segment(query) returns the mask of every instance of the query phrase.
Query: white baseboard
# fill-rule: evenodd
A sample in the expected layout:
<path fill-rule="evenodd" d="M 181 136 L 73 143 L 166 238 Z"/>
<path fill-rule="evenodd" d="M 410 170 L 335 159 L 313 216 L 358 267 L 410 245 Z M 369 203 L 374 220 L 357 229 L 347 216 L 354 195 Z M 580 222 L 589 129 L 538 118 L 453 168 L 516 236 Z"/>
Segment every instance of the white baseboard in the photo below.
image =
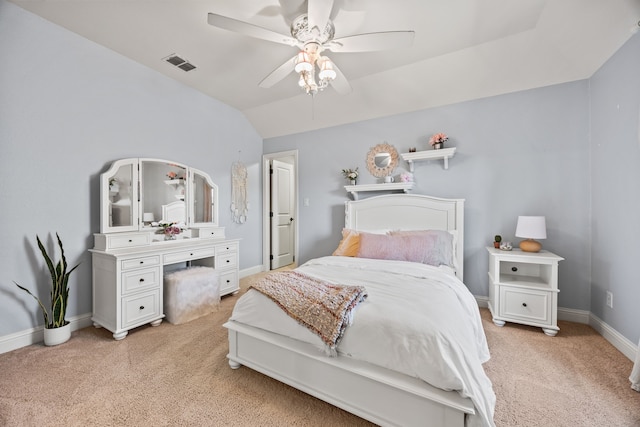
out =
<path fill-rule="evenodd" d="M 39 343 L 44 341 L 44 326 L 40 324 L 40 326 L 26 330 L 0 337 L 0 354 L 15 350 L 20 348 Z M 92 325 L 91 312 L 86 314 L 72 317 L 67 319 L 71 324 L 71 330 L 72 332 Z"/>
<path fill-rule="evenodd" d="M 256 266 L 245 269 L 239 271 L 239 278 L 244 278 L 254 274 L 256 274 L 264 271 L 263 265 L 256 265 Z"/>
<path fill-rule="evenodd" d="M 589 311 L 558 307 L 557 315 L 559 320 L 575 322 L 576 323 L 587 324 L 591 326 L 611 344 L 629 359 L 634 362 L 638 350 L 637 346 L 617 331 Z M 475 296 L 478 306 L 484 308 L 488 307 L 488 297 L 482 296 Z"/>
<path fill-rule="evenodd" d="M 566 308 L 558 307 L 557 315 L 559 320 L 567 321 L 584 324 L 589 324 L 589 320 L 590 312 L 585 310 L 581 310 Z"/>
<path fill-rule="evenodd" d="M 489 298 L 485 296 L 474 296 L 476 300 L 479 307 L 484 308 L 488 308 L 488 304 Z"/>
<path fill-rule="evenodd" d="M 639 347 L 637 346 L 621 334 L 595 315 L 590 313 L 588 324 L 598 332 L 617 349 L 632 361 L 634 361 Z"/>

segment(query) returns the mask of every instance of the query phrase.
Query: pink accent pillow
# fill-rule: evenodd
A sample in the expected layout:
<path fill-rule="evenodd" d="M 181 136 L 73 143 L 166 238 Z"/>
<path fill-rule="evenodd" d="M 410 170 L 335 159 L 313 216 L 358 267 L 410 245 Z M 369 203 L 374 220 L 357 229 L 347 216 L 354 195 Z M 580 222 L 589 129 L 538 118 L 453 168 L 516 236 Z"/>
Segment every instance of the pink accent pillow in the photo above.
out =
<path fill-rule="evenodd" d="M 381 235 L 366 233 L 360 233 L 360 243 L 357 256 L 363 258 L 395 260 L 414 262 L 437 266 L 446 265 L 454 268 L 453 243 L 453 236 L 446 231 L 432 230 L 404 232 L 406 231 L 390 232 L 386 235 Z"/>
<path fill-rule="evenodd" d="M 436 266 L 445 265 L 455 268 L 456 259 L 455 254 L 455 244 L 454 237 L 449 231 L 443 230 L 413 230 L 409 231 L 390 231 L 388 235 L 406 237 L 423 238 L 427 239 L 423 263 Z"/>

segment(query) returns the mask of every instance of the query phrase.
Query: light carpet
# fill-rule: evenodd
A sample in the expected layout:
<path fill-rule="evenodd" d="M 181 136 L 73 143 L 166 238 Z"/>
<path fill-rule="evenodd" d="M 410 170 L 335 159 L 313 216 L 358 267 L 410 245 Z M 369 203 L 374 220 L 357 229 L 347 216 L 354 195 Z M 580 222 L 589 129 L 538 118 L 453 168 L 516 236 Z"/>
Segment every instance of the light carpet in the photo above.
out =
<path fill-rule="evenodd" d="M 238 296 L 223 297 L 218 311 L 185 324 L 175 325 L 164 322 L 158 327 L 143 326 L 134 330 L 122 341 L 114 341 L 108 331 L 91 327 L 74 332 L 70 341 L 54 348 L 37 344 L 0 355 L 0 426 L 364 426 L 372 424 L 247 368 L 231 370 L 227 362 L 227 334 L 222 325 L 228 318 Z M 631 390 L 628 378 L 633 364 L 588 326 L 560 321 L 560 333 L 555 337 L 548 337 L 538 328 L 509 324 L 501 328 L 494 326 L 487 310 L 481 309 L 492 358 L 484 367 L 494 386 L 497 397 L 496 426 L 640 426 L 640 394 Z M 265 273 L 242 279 L 242 290 Z"/>

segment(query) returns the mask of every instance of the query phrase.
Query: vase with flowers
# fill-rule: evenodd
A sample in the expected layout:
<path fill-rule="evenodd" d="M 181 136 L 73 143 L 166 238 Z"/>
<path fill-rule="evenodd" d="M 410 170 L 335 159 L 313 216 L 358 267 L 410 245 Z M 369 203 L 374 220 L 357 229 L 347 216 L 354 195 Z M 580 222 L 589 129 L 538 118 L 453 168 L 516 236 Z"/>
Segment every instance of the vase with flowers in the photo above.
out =
<path fill-rule="evenodd" d="M 439 149 L 443 148 L 444 143 L 449 139 L 447 135 L 443 133 L 435 133 L 437 134 L 432 135 L 429 141 L 429 144 L 435 149 Z"/>
<path fill-rule="evenodd" d="M 350 181 L 351 185 L 356 185 L 357 183 L 357 179 L 359 174 L 358 170 L 358 166 L 354 169 L 343 169 L 342 172 L 343 176 Z"/>
<path fill-rule="evenodd" d="M 158 223 L 160 228 L 160 232 L 164 235 L 164 240 L 175 240 L 177 235 L 178 235 L 182 232 L 182 228 L 180 224 L 173 222 L 162 221 Z"/>

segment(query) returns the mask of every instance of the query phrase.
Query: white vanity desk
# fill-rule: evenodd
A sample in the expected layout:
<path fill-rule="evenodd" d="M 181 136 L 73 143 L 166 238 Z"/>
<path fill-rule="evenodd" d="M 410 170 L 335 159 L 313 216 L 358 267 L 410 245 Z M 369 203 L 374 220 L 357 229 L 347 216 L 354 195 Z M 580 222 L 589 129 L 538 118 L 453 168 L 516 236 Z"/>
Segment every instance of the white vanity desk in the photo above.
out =
<path fill-rule="evenodd" d="M 239 289 L 239 239 L 225 239 L 225 229 L 218 224 L 218 188 L 207 173 L 173 161 L 145 158 L 130 158 L 115 161 L 100 177 L 100 233 L 94 234 L 94 248 L 90 250 L 92 256 L 93 326 L 107 328 L 116 340 L 125 339 L 129 330 L 149 323 L 155 327 L 164 319 L 163 293 L 164 272 L 191 266 L 206 266 L 219 271 L 220 296 L 235 292 Z M 183 230 L 175 240 L 164 240 L 163 229 L 153 218 L 174 224 Z"/>
<path fill-rule="evenodd" d="M 130 329 L 149 323 L 155 326 L 159 325 L 164 317 L 163 308 L 163 276 L 165 266 L 178 268 L 186 264 L 212 267 L 220 272 L 220 296 L 236 292 L 239 288 L 238 265 L 239 241 L 235 239 L 199 238 L 189 238 L 166 241 L 151 241 L 152 234 L 148 235 L 149 243 L 140 246 L 136 244 L 145 237 L 139 233 L 131 234 L 123 233 L 123 235 L 95 235 L 96 248 L 91 249 L 93 265 L 93 322 L 95 327 L 104 327 L 113 333 L 114 340 L 124 339 Z M 107 248 L 99 243 L 115 243 L 116 248 Z M 127 243 L 131 240 L 130 246 L 118 247 L 118 243 Z"/>

